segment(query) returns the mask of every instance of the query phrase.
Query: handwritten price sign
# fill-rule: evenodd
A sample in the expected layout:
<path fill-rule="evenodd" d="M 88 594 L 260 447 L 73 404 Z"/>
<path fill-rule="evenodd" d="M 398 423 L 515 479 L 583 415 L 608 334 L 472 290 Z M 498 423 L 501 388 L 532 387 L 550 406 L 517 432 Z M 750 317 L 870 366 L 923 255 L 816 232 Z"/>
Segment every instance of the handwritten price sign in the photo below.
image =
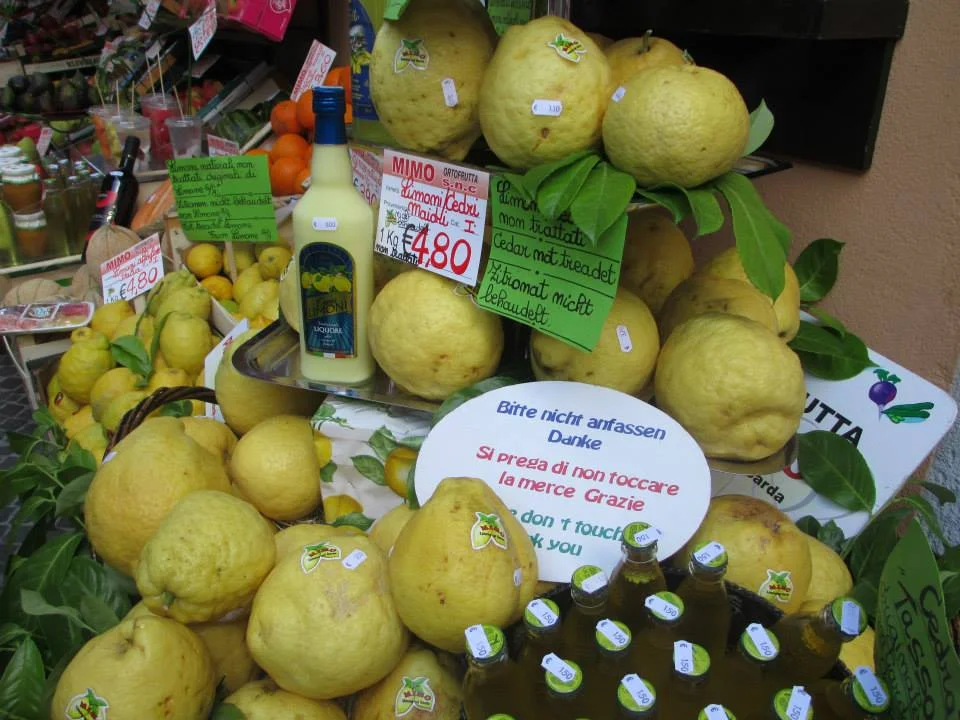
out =
<path fill-rule="evenodd" d="M 481 256 L 490 174 L 474 168 L 459 166 L 396 152 L 388 149 L 384 153 L 381 195 L 375 250 L 383 255 L 403 261 L 470 286 L 475 285 Z"/>
<path fill-rule="evenodd" d="M 291 95 L 292 100 L 297 100 L 307 90 L 317 86 L 322 86 L 336 55 L 335 51 L 319 42 L 314 40 L 304 63 L 298 76 Z"/>
<path fill-rule="evenodd" d="M 233 156 L 240 154 L 240 147 L 238 143 L 224 138 L 208 134 L 207 136 L 208 146 L 208 152 L 210 157 Z"/>
<path fill-rule="evenodd" d="M 197 60 L 209 44 L 215 34 L 217 27 L 216 4 L 211 2 L 198 20 L 189 27 L 189 32 L 194 59 Z"/>
<path fill-rule="evenodd" d="M 120 300 L 130 300 L 147 292 L 158 283 L 164 274 L 159 235 L 156 234 L 101 264 L 101 278 L 104 301 L 108 303 Z"/>

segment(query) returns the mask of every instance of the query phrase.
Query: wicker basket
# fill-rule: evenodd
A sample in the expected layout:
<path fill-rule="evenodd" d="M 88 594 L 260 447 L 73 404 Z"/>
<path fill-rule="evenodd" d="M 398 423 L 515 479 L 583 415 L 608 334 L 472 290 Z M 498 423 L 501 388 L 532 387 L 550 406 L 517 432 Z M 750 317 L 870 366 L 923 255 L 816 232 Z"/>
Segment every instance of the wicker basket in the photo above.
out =
<path fill-rule="evenodd" d="M 181 386 L 183 387 L 160 388 L 126 413 L 122 419 L 116 431 L 108 444 L 105 454 L 113 450 L 117 443 L 129 434 L 154 412 L 169 403 L 184 400 L 198 400 L 209 403 L 216 403 L 216 398 L 214 390 L 203 387 Z"/>

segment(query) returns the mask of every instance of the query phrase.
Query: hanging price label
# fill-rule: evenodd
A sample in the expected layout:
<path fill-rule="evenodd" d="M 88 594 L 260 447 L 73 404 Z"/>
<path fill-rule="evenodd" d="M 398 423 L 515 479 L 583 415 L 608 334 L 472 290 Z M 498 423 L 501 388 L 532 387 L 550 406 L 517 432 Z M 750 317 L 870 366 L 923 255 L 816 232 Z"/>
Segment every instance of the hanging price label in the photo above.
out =
<path fill-rule="evenodd" d="M 208 153 L 211 157 L 240 155 L 240 147 L 238 143 L 224 138 L 208 134 L 207 136 L 208 148 Z"/>
<path fill-rule="evenodd" d="M 147 292 L 163 278 L 164 274 L 159 235 L 156 234 L 101 264 L 100 268 L 103 296 L 106 303 L 122 300 L 130 300 Z"/>
<path fill-rule="evenodd" d="M 39 137 L 36 147 L 38 155 L 41 157 L 45 156 L 48 150 L 52 140 L 54 132 L 52 128 L 48 127 L 44 127 L 41 131 Z"/>
<path fill-rule="evenodd" d="M 704 713 L 709 720 L 729 720 L 729 716 L 722 705 L 715 704 L 711 704 L 704 709 Z"/>
<path fill-rule="evenodd" d="M 384 153 L 380 206 L 375 246 L 377 252 L 471 286 L 475 285 L 481 256 L 490 174 L 471 167 L 460 166 L 395 152 L 388 149 Z"/>
<path fill-rule="evenodd" d="M 296 100 L 307 90 L 323 85 L 336 55 L 335 51 L 314 39 L 291 93 L 291 99 Z"/>
<path fill-rule="evenodd" d="M 209 44 L 215 34 L 217 27 L 216 4 L 212 1 L 198 20 L 189 27 L 189 32 L 194 59 L 197 60 Z"/>
<path fill-rule="evenodd" d="M 655 594 L 647 597 L 644 602 L 646 607 L 656 614 L 669 620 L 676 619 L 680 614 L 679 608 L 670 602 Z"/>
<path fill-rule="evenodd" d="M 720 543 L 714 541 L 708 544 L 692 555 L 700 564 L 707 565 L 726 551 Z"/>

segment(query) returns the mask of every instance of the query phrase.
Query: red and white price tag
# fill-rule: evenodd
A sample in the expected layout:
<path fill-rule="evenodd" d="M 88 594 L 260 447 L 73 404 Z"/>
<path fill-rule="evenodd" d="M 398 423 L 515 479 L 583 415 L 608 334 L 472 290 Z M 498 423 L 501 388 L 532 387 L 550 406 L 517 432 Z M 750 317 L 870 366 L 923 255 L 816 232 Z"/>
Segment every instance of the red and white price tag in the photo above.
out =
<path fill-rule="evenodd" d="M 311 45 L 309 52 L 297 78 L 291 94 L 291 99 L 296 100 L 307 90 L 317 86 L 322 86 L 336 56 L 336 52 L 318 41 L 314 40 Z"/>
<path fill-rule="evenodd" d="M 382 182 L 383 170 L 381 157 L 375 153 L 365 149 L 355 148 L 350 148 L 350 152 L 353 170 L 354 185 L 372 207 L 380 202 L 380 190 Z"/>
<path fill-rule="evenodd" d="M 240 155 L 240 147 L 238 143 L 216 136 L 207 134 L 208 150 L 209 157 L 228 156 Z"/>
<path fill-rule="evenodd" d="M 138 26 L 148 31 L 153 22 L 160 7 L 160 0 L 149 0 L 146 5 L 142 14 L 138 22 Z"/>
<path fill-rule="evenodd" d="M 104 302 L 108 303 L 120 300 L 130 300 L 147 292 L 163 278 L 164 273 L 159 234 L 155 234 L 145 240 L 101 264 L 100 271 Z"/>
<path fill-rule="evenodd" d="M 489 186 L 489 173 L 472 167 L 460 166 L 386 149 L 384 154 L 378 225 L 374 249 L 383 255 L 409 263 L 469 286 L 476 285 L 482 246 Z"/>
<path fill-rule="evenodd" d="M 217 27 L 216 4 L 212 1 L 198 20 L 189 27 L 189 32 L 194 59 L 197 60 L 209 44 L 215 34 Z"/>
<path fill-rule="evenodd" d="M 54 132 L 51 127 L 43 127 L 40 133 L 36 147 L 39 156 L 42 157 L 46 154 L 50 146 Z"/>

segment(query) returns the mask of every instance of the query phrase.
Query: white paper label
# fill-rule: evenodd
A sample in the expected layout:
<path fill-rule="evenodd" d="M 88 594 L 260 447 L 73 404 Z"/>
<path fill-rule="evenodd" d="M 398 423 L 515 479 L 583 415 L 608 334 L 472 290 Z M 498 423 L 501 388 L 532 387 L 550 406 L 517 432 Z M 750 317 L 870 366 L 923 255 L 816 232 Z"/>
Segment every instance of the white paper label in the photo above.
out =
<path fill-rule="evenodd" d="M 844 601 L 842 606 L 841 617 L 841 630 L 848 635 L 857 635 L 860 631 L 860 609 L 858 605 L 849 601 Z"/>
<path fill-rule="evenodd" d="M 209 134 L 207 134 L 208 152 L 210 157 L 231 156 L 240 155 L 240 148 L 239 144 L 233 141 Z"/>
<path fill-rule="evenodd" d="M 45 127 L 41 130 L 36 147 L 38 155 L 41 157 L 45 156 L 49 148 L 53 135 L 53 129 L 49 127 Z"/>
<path fill-rule="evenodd" d="M 537 99 L 533 101 L 531 111 L 534 116 L 549 116 L 556 117 L 562 114 L 563 108 L 562 101 L 558 100 Z"/>
<path fill-rule="evenodd" d="M 859 666 L 854 672 L 856 680 L 860 685 L 871 702 L 876 706 L 881 707 L 885 706 L 888 701 L 887 694 L 879 683 L 873 672 L 867 666 Z"/>
<path fill-rule="evenodd" d="M 563 683 L 569 683 L 573 681 L 576 676 L 576 674 L 572 667 L 560 658 L 555 653 L 549 653 L 543 657 L 541 664 L 542 667 Z"/>
<path fill-rule="evenodd" d="M 147 292 L 164 277 L 163 261 L 160 244 L 159 234 L 155 234 L 101 264 L 100 268 L 103 299 L 107 303 L 122 300 L 129 301 Z"/>
<path fill-rule="evenodd" d="M 528 604 L 527 608 L 536 619 L 544 626 L 551 626 L 557 622 L 559 617 L 547 604 L 540 599 L 535 599 Z"/>
<path fill-rule="evenodd" d="M 729 717 L 722 705 L 716 704 L 712 704 L 706 707 L 704 711 L 708 720 L 729 720 Z"/>
<path fill-rule="evenodd" d="M 455 81 L 451 78 L 446 78 L 441 82 L 445 103 L 447 107 L 455 107 L 458 103 L 458 96 Z"/>
<path fill-rule="evenodd" d="M 103 459 L 101 464 L 104 464 L 108 462 L 114 458 L 118 454 L 114 451 L 112 451 L 106 455 Z"/>
<path fill-rule="evenodd" d="M 693 554 L 694 558 L 700 563 L 705 565 L 708 564 L 725 552 L 725 548 L 719 543 L 714 541 L 710 543 Z"/>
<path fill-rule="evenodd" d="M 349 570 L 355 569 L 365 561 L 367 557 L 366 553 L 359 549 L 355 549 L 342 561 L 342 565 Z"/>
<path fill-rule="evenodd" d="M 312 221 L 313 229 L 317 231 L 335 231 L 337 228 L 337 222 L 336 218 L 328 217 L 314 217 Z"/>
<path fill-rule="evenodd" d="M 307 90 L 323 85 L 337 52 L 314 39 L 291 93 L 291 99 L 296 100 Z"/>
<path fill-rule="evenodd" d="M 676 641 L 674 644 L 674 669 L 678 672 L 686 674 L 692 673 L 694 669 L 693 647 L 692 644 L 686 641 Z"/>
<path fill-rule="evenodd" d="M 608 583 L 606 575 L 601 571 L 581 581 L 581 586 L 585 592 L 592 593 L 604 588 Z"/>
<path fill-rule="evenodd" d="M 492 653 L 492 649 L 482 625 L 478 624 L 466 629 L 465 634 L 466 640 L 471 653 L 475 658 L 482 659 L 489 657 Z"/>
<path fill-rule="evenodd" d="M 679 617 L 680 613 L 679 608 L 663 598 L 656 595 L 650 595 L 645 600 L 645 606 L 659 615 L 672 619 Z"/>
<path fill-rule="evenodd" d="M 747 634 L 753 642 L 762 657 L 769 658 L 776 656 L 777 652 L 765 628 L 760 623 L 752 623 L 746 627 Z"/>
<path fill-rule="evenodd" d="M 616 329 L 617 338 L 622 352 L 627 353 L 632 350 L 632 343 L 629 332 L 627 327 L 623 325 L 618 325 Z"/>
<path fill-rule="evenodd" d="M 513 580 L 515 587 L 519 587 L 522 583 L 522 571 L 520 568 L 516 568 L 513 575 Z"/>
<path fill-rule="evenodd" d="M 596 626 L 597 630 L 613 644 L 616 648 L 621 649 L 627 646 L 630 641 L 626 634 L 613 622 L 609 619 L 601 619 Z"/>
<path fill-rule="evenodd" d="M 792 720 L 806 720 L 809 712 L 811 699 L 809 695 L 802 686 L 794 686 L 791 693 L 787 708 L 787 716 Z"/>
<path fill-rule="evenodd" d="M 633 700 L 639 707 L 644 708 L 650 707 L 654 702 L 654 698 L 650 693 L 646 685 L 637 674 L 628 674 L 622 678 L 621 683 L 627 690 Z"/>
<path fill-rule="evenodd" d="M 138 24 L 143 30 L 149 30 L 155 18 L 160 6 L 160 0 L 149 0 L 146 5 Z"/>
<path fill-rule="evenodd" d="M 194 59 L 198 60 L 200 56 L 209 44 L 215 34 L 217 27 L 216 4 L 212 2 L 211 3 L 196 22 L 189 27 L 189 32 Z"/>
<path fill-rule="evenodd" d="M 634 535 L 634 540 L 635 544 L 642 547 L 653 543 L 659 541 L 662 534 L 656 527 L 650 527 Z"/>
<path fill-rule="evenodd" d="M 619 102 L 623 98 L 625 94 L 625 89 L 622 85 L 615 90 L 612 96 L 612 100 L 615 102 Z"/>

